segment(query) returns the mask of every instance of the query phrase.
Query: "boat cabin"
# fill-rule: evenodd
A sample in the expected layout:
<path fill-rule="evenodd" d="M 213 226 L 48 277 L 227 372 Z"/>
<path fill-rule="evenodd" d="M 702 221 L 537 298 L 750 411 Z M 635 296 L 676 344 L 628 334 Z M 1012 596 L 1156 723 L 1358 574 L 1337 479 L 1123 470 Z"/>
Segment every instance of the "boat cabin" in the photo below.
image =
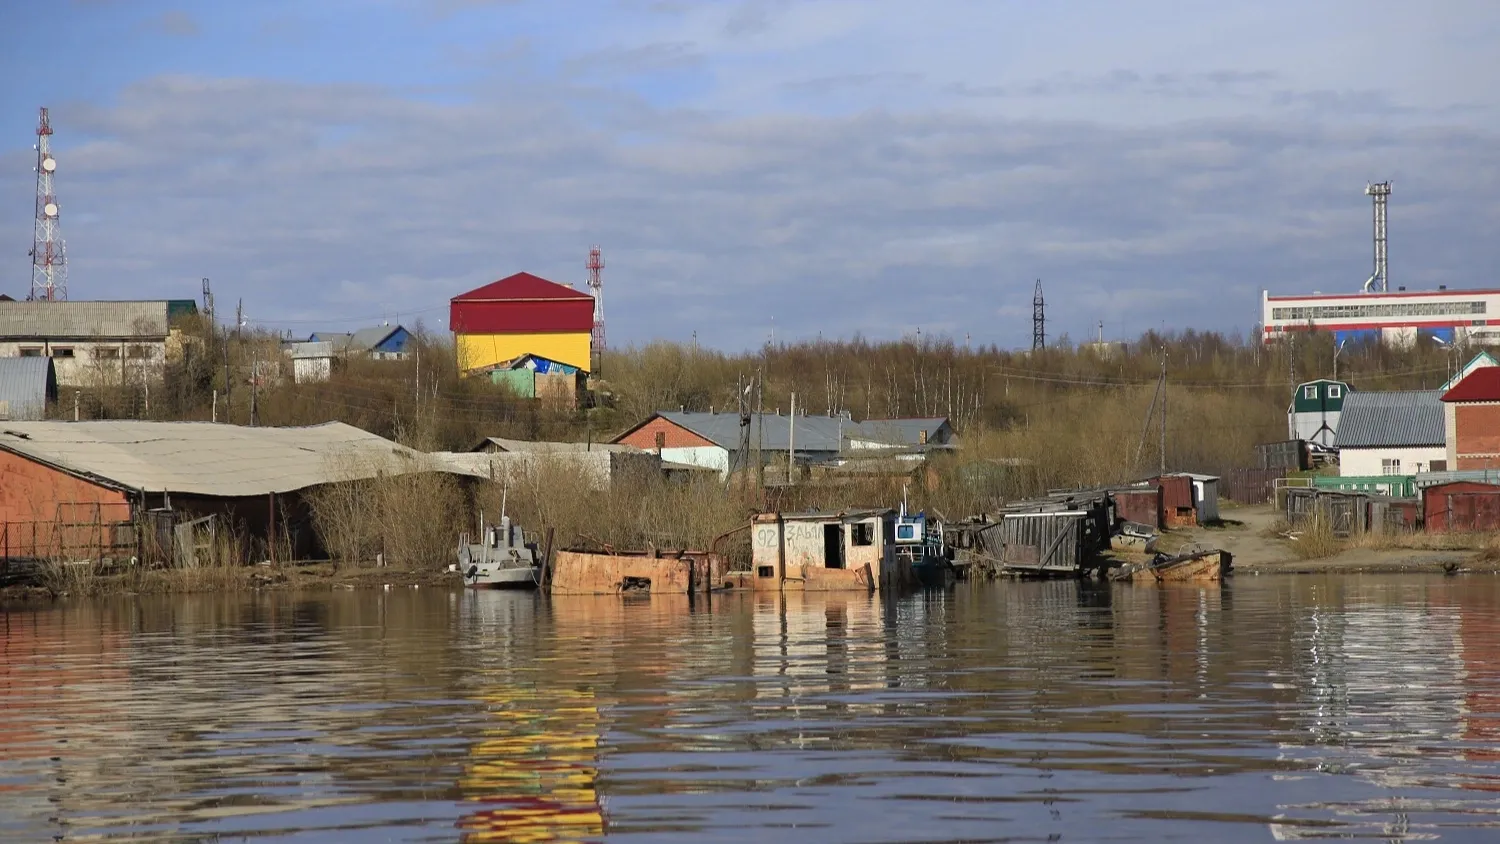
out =
<path fill-rule="evenodd" d="M 752 583 L 755 590 L 798 590 L 815 591 L 860 589 L 878 591 L 902 588 L 913 583 L 913 556 L 897 552 L 901 544 L 910 544 L 910 537 L 923 537 L 925 526 L 889 508 L 800 514 L 766 513 L 756 515 L 751 523 Z M 911 535 L 904 543 L 898 543 L 898 531 Z"/>

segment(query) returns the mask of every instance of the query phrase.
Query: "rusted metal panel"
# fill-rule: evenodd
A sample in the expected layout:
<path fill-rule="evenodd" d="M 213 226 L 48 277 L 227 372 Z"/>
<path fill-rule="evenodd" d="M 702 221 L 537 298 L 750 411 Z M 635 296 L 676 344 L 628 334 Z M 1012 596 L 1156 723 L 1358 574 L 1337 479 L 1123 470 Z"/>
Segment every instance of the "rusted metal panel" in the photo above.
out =
<path fill-rule="evenodd" d="M 1168 475 L 1153 479 L 1151 482 L 1160 486 L 1162 498 L 1162 527 L 1167 528 L 1192 527 L 1198 524 L 1197 514 L 1194 504 L 1193 486 L 1191 477 L 1184 475 Z"/>
<path fill-rule="evenodd" d="M 559 550 L 552 563 L 551 590 L 556 595 L 621 594 L 636 590 L 659 594 L 685 594 L 689 592 L 703 592 L 724 581 L 726 565 L 719 556 L 701 552 L 686 552 L 656 555 L 645 553 L 600 553 L 572 550 Z"/>
<path fill-rule="evenodd" d="M 1430 532 L 1500 531 L 1500 486 L 1473 482 L 1454 482 L 1430 487 L 1423 490 L 1422 496 L 1425 527 Z"/>
<path fill-rule="evenodd" d="M 881 591 L 906 588 L 916 581 L 909 562 L 898 560 L 892 550 L 891 510 L 861 510 L 813 515 L 764 513 L 753 518 L 750 535 L 754 589 L 765 591 L 780 590 L 830 591 L 835 590 Z"/>
<path fill-rule="evenodd" d="M 1287 470 L 1283 468 L 1262 468 L 1258 469 L 1237 469 L 1231 471 L 1221 479 L 1221 491 L 1227 499 L 1244 505 L 1254 505 L 1266 503 L 1273 499 L 1277 480 L 1286 477 Z"/>
<path fill-rule="evenodd" d="M 1397 534 L 1414 532 L 1421 522 L 1421 502 L 1417 499 L 1402 499 L 1377 496 L 1369 499 L 1368 503 L 1369 513 L 1368 525 L 1371 532 Z"/>
<path fill-rule="evenodd" d="M 1163 527 L 1161 490 L 1158 485 L 1153 486 L 1116 490 L 1112 492 L 1117 518 L 1149 526 L 1159 530 Z"/>

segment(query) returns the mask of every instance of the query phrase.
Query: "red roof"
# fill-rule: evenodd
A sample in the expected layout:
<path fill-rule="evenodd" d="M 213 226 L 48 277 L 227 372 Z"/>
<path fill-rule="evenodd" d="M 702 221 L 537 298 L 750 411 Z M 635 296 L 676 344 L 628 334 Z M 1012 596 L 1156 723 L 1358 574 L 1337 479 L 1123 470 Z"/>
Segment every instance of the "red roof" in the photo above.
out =
<path fill-rule="evenodd" d="M 452 302 L 467 301 L 544 301 L 592 299 L 589 294 L 547 280 L 526 272 L 520 272 L 454 297 Z"/>
<path fill-rule="evenodd" d="M 1500 401 L 1500 367 L 1486 366 L 1474 370 L 1457 384 L 1440 397 L 1443 402 L 1471 402 Z"/>

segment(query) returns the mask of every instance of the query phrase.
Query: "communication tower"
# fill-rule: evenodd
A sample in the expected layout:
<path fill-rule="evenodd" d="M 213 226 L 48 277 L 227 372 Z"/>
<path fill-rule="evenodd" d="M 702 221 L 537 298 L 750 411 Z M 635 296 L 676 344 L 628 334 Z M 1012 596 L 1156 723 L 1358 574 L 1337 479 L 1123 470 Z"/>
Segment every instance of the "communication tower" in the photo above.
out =
<path fill-rule="evenodd" d="M 1033 304 L 1033 350 L 1040 350 L 1045 348 L 1045 306 L 1041 282 L 1038 278 L 1035 288 Z"/>
<path fill-rule="evenodd" d="M 1364 193 L 1372 198 L 1373 208 L 1374 248 L 1374 271 L 1364 285 L 1364 292 L 1386 292 L 1388 288 L 1387 263 L 1387 202 L 1391 192 L 1391 181 L 1368 184 Z"/>
<path fill-rule="evenodd" d="M 34 243 L 30 253 L 32 266 L 32 281 L 28 300 L 65 301 L 67 297 L 67 273 L 65 244 L 61 234 L 58 202 L 54 191 L 53 177 L 58 165 L 50 150 L 51 127 L 47 108 L 43 107 L 40 111 L 36 148 L 37 153 Z"/>
<path fill-rule="evenodd" d="M 595 302 L 594 319 L 592 330 L 592 345 L 595 354 L 602 354 L 606 345 L 606 340 L 602 293 L 602 270 L 605 265 L 600 247 L 596 245 L 591 248 L 586 265 L 588 272 L 588 285 Z"/>

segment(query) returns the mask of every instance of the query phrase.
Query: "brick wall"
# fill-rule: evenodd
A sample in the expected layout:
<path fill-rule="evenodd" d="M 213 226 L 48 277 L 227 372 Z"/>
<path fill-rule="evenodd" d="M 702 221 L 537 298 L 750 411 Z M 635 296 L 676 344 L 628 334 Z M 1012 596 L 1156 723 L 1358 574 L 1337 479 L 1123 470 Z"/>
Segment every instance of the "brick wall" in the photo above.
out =
<path fill-rule="evenodd" d="M 648 450 L 654 450 L 659 446 L 667 448 L 686 448 L 712 446 L 714 443 L 678 425 L 660 417 L 655 417 L 647 423 L 624 437 L 617 440 L 618 443 L 629 445 Z M 662 434 L 663 439 L 659 442 L 657 434 Z"/>

